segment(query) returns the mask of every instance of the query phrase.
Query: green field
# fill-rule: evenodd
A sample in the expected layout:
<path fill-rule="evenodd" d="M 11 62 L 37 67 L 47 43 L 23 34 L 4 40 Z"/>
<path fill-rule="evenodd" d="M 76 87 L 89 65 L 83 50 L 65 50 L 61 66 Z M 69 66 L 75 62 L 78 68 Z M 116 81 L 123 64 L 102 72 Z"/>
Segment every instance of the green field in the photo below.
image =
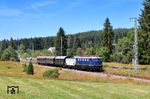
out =
<path fill-rule="evenodd" d="M 59 77 L 56 79 L 51 79 L 43 78 L 42 76 L 43 72 L 51 68 L 45 67 L 44 67 L 37 65 L 34 64 L 35 75 L 27 75 L 26 73 L 22 72 L 22 67 L 21 63 L 6 61 L 8 62 L 2 61 L 4 62 L 0 62 L 0 99 L 150 99 L 150 84 L 146 83 L 138 82 L 128 79 L 112 79 L 108 77 L 105 78 L 94 75 L 87 74 L 68 71 L 62 70 L 61 69 Z M 7 94 L 7 86 L 11 86 L 12 85 L 16 85 L 20 87 L 20 93 L 18 94 L 13 95 Z"/>
<path fill-rule="evenodd" d="M 0 77 L 0 99 L 150 99 L 150 86 L 141 84 L 126 84 L 120 83 L 122 84 L 108 83 L 88 82 L 71 81 L 57 80 L 43 80 L 28 78 L 7 77 L 6 77 Z M 7 94 L 6 89 L 8 85 L 18 85 L 20 88 L 20 93 L 18 94 L 13 95 Z"/>

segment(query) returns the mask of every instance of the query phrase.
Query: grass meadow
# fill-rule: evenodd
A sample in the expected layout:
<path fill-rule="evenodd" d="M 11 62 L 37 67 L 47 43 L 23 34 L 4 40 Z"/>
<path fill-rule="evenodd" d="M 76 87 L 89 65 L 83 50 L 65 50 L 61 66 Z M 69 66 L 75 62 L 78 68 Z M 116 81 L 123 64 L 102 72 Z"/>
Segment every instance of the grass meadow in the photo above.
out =
<path fill-rule="evenodd" d="M 141 84 L 136 84 L 120 83 L 114 84 L 116 83 L 106 83 L 94 82 L 74 81 L 54 80 L 44 80 L 28 78 L 8 77 L 0 77 L 0 99 L 149 99 L 150 97 L 150 86 Z M 15 95 L 7 94 L 6 89 L 8 85 L 18 85 L 20 89 L 20 93 Z"/>
<path fill-rule="evenodd" d="M 21 63 L 13 62 L 8 62 L 2 61 L 4 62 L 0 62 L 0 99 L 150 99 L 150 84 L 146 83 L 136 82 L 132 80 L 126 79 L 112 79 L 108 77 L 100 77 L 96 75 L 91 75 L 87 73 L 81 73 L 64 70 L 60 70 L 60 74 L 58 78 L 57 79 L 47 78 L 43 78 L 42 76 L 43 72 L 49 69 L 51 69 L 50 68 L 43 66 L 41 66 L 34 64 L 34 68 L 35 74 L 33 75 L 28 75 L 24 72 L 23 71 L 22 65 Z M 7 94 L 7 86 L 10 86 L 13 85 L 19 86 L 20 90 L 20 93 L 15 95 Z"/>
<path fill-rule="evenodd" d="M 104 62 L 104 64 L 103 62 L 104 66 L 105 72 L 109 73 L 118 74 L 129 75 L 135 77 L 133 76 L 144 78 L 150 78 L 150 65 L 139 65 L 138 71 L 136 72 L 134 72 L 134 69 L 132 64 L 124 64 L 112 62 L 110 63 L 105 62 L 107 63 Z"/>

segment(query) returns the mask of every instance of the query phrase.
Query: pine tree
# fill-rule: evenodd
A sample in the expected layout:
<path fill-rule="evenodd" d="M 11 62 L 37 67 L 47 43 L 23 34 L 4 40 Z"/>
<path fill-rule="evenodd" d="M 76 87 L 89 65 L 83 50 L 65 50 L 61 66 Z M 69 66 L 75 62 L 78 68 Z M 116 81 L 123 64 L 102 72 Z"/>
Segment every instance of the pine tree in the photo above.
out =
<path fill-rule="evenodd" d="M 34 70 L 32 62 L 30 60 L 28 67 L 27 68 L 27 72 L 26 70 L 27 74 L 32 74 L 33 75 L 34 74 Z"/>
<path fill-rule="evenodd" d="M 25 53 L 25 46 L 22 44 L 21 43 L 18 49 L 19 53 L 21 54 Z"/>
<path fill-rule="evenodd" d="M 139 62 L 142 64 L 149 64 L 150 62 L 150 0 L 144 0 L 144 4 L 143 2 L 144 9 L 142 11 L 142 15 L 141 13 L 139 20 L 140 28 L 139 37 L 138 35 L 139 39 L 138 37 L 139 41 Z"/>
<path fill-rule="evenodd" d="M 56 55 L 61 55 L 61 38 L 62 40 L 62 55 L 66 55 L 67 43 L 67 39 L 65 35 L 65 32 L 61 26 L 59 30 L 57 33 L 57 37 L 55 39 Z"/>
<path fill-rule="evenodd" d="M 11 38 L 9 44 L 13 49 L 16 49 L 16 45 L 12 37 Z"/>
<path fill-rule="evenodd" d="M 6 49 L 8 47 L 8 43 L 7 40 L 3 39 L 5 40 L 2 40 L 1 45 L 1 49 L 2 51 Z"/>
<path fill-rule="evenodd" d="M 104 25 L 104 29 L 101 39 L 101 46 L 106 47 L 110 50 L 110 54 L 111 54 L 113 49 L 112 48 L 113 40 L 114 36 L 113 27 L 112 27 L 110 22 L 109 19 L 110 18 L 106 18 Z"/>

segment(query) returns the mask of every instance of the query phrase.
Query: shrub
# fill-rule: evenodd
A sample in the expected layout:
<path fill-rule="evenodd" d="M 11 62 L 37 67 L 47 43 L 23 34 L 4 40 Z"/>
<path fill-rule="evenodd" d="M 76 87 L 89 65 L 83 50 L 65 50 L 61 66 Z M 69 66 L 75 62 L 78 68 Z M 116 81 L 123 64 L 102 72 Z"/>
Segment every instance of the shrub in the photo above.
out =
<path fill-rule="evenodd" d="M 89 56 L 91 55 L 95 55 L 96 53 L 95 49 L 92 47 L 87 49 L 86 48 L 85 54 Z"/>
<path fill-rule="evenodd" d="M 43 77 L 56 78 L 58 78 L 59 74 L 59 69 L 52 69 L 48 70 L 43 73 Z"/>
<path fill-rule="evenodd" d="M 27 74 L 32 74 L 33 75 L 34 74 L 34 70 L 32 62 L 30 60 L 28 67 L 27 68 L 27 72 L 26 70 Z"/>
<path fill-rule="evenodd" d="M 18 55 L 14 49 L 10 46 L 6 49 L 5 49 L 1 57 L 1 60 L 4 61 L 9 61 L 9 60 L 13 61 L 17 61 L 18 59 Z"/>
<path fill-rule="evenodd" d="M 106 68 L 110 66 L 105 64 L 104 63 L 103 68 Z"/>
<path fill-rule="evenodd" d="M 96 52 L 96 55 L 102 57 L 103 61 L 109 61 L 110 56 L 110 52 L 108 48 L 106 47 L 101 47 L 103 48 L 98 48 Z"/>
<path fill-rule="evenodd" d="M 75 52 L 73 49 L 69 48 L 67 50 L 67 56 L 74 56 L 74 52 Z"/>
<path fill-rule="evenodd" d="M 132 53 L 128 53 L 124 55 L 123 54 L 115 53 L 110 56 L 111 61 L 120 62 L 126 64 L 127 64 L 131 63 L 132 57 Z"/>

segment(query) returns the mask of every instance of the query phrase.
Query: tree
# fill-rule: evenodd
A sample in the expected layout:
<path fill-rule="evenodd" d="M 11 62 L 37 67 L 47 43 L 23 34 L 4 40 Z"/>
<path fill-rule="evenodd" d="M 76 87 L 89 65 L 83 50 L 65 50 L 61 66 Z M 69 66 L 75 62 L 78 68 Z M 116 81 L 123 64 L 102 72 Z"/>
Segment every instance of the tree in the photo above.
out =
<path fill-rule="evenodd" d="M 91 55 L 95 55 L 96 53 L 95 49 L 92 47 L 87 49 L 86 48 L 85 54 L 91 56 Z"/>
<path fill-rule="evenodd" d="M 67 51 L 67 56 L 74 56 L 74 50 L 70 48 L 68 48 Z"/>
<path fill-rule="evenodd" d="M 0 58 L 2 56 L 3 52 L 0 48 Z"/>
<path fill-rule="evenodd" d="M 22 58 L 26 58 L 31 56 L 27 53 L 23 53 L 21 56 Z"/>
<path fill-rule="evenodd" d="M 127 37 L 123 37 L 122 39 L 119 39 L 116 45 L 116 46 L 115 50 L 116 49 L 115 53 L 111 55 L 111 60 L 114 61 L 124 63 L 131 63 L 132 62 L 133 54 L 133 47 L 134 37 L 134 33 L 135 32 L 131 31 L 127 34 Z"/>
<path fill-rule="evenodd" d="M 21 54 L 25 53 L 25 46 L 22 44 L 21 43 L 18 49 L 19 53 Z"/>
<path fill-rule="evenodd" d="M 2 51 L 6 49 L 8 46 L 8 44 L 7 39 L 6 41 L 5 39 L 1 41 L 1 49 Z"/>
<path fill-rule="evenodd" d="M 110 18 L 106 18 L 104 25 L 104 29 L 101 39 L 101 46 L 106 47 L 111 51 L 109 51 L 111 55 L 113 49 L 112 48 L 113 40 L 114 36 L 113 27 L 112 27 L 110 22 L 109 19 Z"/>
<path fill-rule="evenodd" d="M 14 49 L 16 49 L 16 45 L 12 37 L 11 38 L 9 43 L 9 47 L 10 46 Z"/>
<path fill-rule="evenodd" d="M 32 62 L 30 61 L 26 72 L 28 73 L 26 74 L 32 74 L 33 75 L 34 74 L 34 70 Z"/>
<path fill-rule="evenodd" d="M 78 56 L 82 55 L 82 49 L 81 48 L 77 48 L 76 53 L 77 57 Z"/>
<path fill-rule="evenodd" d="M 60 27 L 59 31 L 57 33 L 57 37 L 55 39 L 56 55 L 61 55 L 61 43 L 62 43 L 62 55 L 66 55 L 67 43 L 67 39 L 65 35 L 65 33 L 62 27 Z M 61 41 L 62 41 L 62 42 L 61 42 Z"/>
<path fill-rule="evenodd" d="M 76 35 L 74 36 L 73 49 L 77 50 L 75 49 L 80 48 L 81 48 L 81 43 L 79 38 L 78 35 Z"/>
<path fill-rule="evenodd" d="M 103 61 L 109 61 L 109 57 L 110 57 L 109 53 L 110 53 L 108 48 L 106 47 L 100 47 L 102 48 L 97 48 L 96 55 L 100 57 L 102 57 Z"/>
<path fill-rule="evenodd" d="M 139 37 L 138 35 L 139 39 L 138 37 L 139 41 L 139 62 L 142 64 L 149 64 L 150 62 L 150 49 L 149 51 L 150 45 L 150 0 L 144 0 L 143 7 L 144 5 L 144 9 L 142 11 L 142 15 L 141 13 L 139 20 L 140 28 Z"/>
<path fill-rule="evenodd" d="M 18 59 L 18 55 L 14 49 L 10 46 L 8 48 L 4 50 L 4 52 L 1 57 L 1 60 L 5 61 L 9 61 L 9 60 L 13 61 L 17 61 Z"/>

